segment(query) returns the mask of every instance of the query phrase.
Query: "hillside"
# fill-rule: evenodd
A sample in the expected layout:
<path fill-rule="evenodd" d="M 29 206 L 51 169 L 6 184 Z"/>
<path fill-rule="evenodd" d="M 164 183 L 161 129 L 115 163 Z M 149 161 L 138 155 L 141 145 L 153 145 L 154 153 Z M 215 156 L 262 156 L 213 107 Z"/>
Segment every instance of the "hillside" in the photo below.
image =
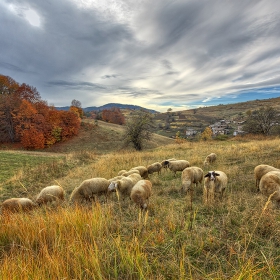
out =
<path fill-rule="evenodd" d="M 193 109 L 180 111 L 174 111 L 158 114 L 156 114 L 155 119 L 158 126 L 157 133 L 167 136 L 174 136 L 178 130 L 183 133 L 187 128 L 192 128 L 199 131 L 203 131 L 206 127 L 221 119 L 239 122 L 245 119 L 246 113 L 249 110 L 253 111 L 265 106 L 269 106 L 274 108 L 280 112 L 280 97 L 275 98 L 260 100 L 256 100 L 225 105 L 221 104 L 217 106 L 201 107 Z M 165 127 L 167 118 L 170 122 L 170 128 L 166 129 Z"/>
<path fill-rule="evenodd" d="M 99 120 L 96 126 L 94 120 L 84 119 L 82 123 L 79 135 L 67 141 L 68 142 L 59 143 L 47 149 L 48 152 L 52 152 L 67 153 L 75 151 L 93 151 L 102 154 L 114 151 L 125 149 L 130 149 L 134 150 L 132 146 L 125 147 L 123 142 L 123 138 L 124 126 L 119 125 L 105 122 Z M 170 144 L 174 142 L 174 140 L 167 137 L 156 134 L 153 134 L 152 140 L 147 143 L 144 148 L 147 149 L 155 148 L 164 145 Z"/>

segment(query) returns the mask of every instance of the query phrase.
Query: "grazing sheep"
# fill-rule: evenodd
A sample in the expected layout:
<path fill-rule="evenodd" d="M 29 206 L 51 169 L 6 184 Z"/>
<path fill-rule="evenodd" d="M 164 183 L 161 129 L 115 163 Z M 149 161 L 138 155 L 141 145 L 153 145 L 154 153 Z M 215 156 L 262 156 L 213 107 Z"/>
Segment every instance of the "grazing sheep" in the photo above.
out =
<path fill-rule="evenodd" d="M 174 172 L 174 177 L 176 176 L 176 172 L 178 171 L 182 171 L 186 168 L 190 166 L 190 163 L 188 161 L 184 160 L 177 160 L 175 161 L 165 161 L 165 165 L 167 165 L 167 166 L 170 170 Z"/>
<path fill-rule="evenodd" d="M 163 160 L 161 163 L 162 167 L 166 169 L 167 169 L 168 162 L 171 161 L 176 161 L 176 159 L 174 158 L 170 158 L 172 159 Z"/>
<path fill-rule="evenodd" d="M 127 195 L 129 198 L 132 189 L 135 184 L 142 178 L 140 175 L 140 174 L 133 173 L 127 177 L 124 177 L 119 180 L 112 181 L 108 187 L 108 191 L 111 192 L 118 190 L 118 191 L 124 199 Z"/>
<path fill-rule="evenodd" d="M 127 172 L 127 170 L 121 170 L 118 172 L 118 176 L 121 176 L 122 174 Z"/>
<path fill-rule="evenodd" d="M 201 168 L 194 166 L 192 167 L 188 167 L 184 169 L 181 175 L 182 185 L 182 191 L 188 192 L 190 189 L 192 192 L 192 184 L 194 184 L 197 186 L 198 182 L 199 183 L 201 184 L 203 179 L 203 171 Z"/>
<path fill-rule="evenodd" d="M 132 174 L 136 174 L 134 173 L 139 174 L 140 174 L 139 170 L 135 169 L 132 169 L 126 172 L 122 173 L 123 174 L 121 175 L 126 177 Z"/>
<path fill-rule="evenodd" d="M 56 202 L 63 201 L 65 193 L 63 188 L 61 186 L 57 185 L 51 185 L 53 186 L 48 186 L 42 189 L 40 193 L 37 196 L 35 201 L 40 207 L 43 203 L 44 204 L 50 203 L 54 201 Z"/>
<path fill-rule="evenodd" d="M 138 167 L 134 167 L 129 170 L 138 170 L 142 178 L 144 179 L 148 178 L 148 171 L 146 167 L 144 166 L 136 166 Z"/>
<path fill-rule="evenodd" d="M 31 210 L 37 207 L 37 206 L 31 199 L 27 198 L 12 198 L 5 200 L 2 204 L 1 209 L 3 214 L 13 213 L 18 212 L 22 212 L 20 211 L 26 212 Z"/>
<path fill-rule="evenodd" d="M 114 177 L 108 180 L 110 183 L 113 181 L 119 180 L 123 178 L 124 177 L 126 176 L 119 175 L 119 176 Z"/>
<path fill-rule="evenodd" d="M 108 187 L 110 183 L 107 179 L 97 177 L 99 178 L 93 178 L 85 180 L 77 187 L 73 190 L 71 195 L 70 198 L 70 202 L 78 203 L 82 203 L 85 199 L 85 201 L 89 201 L 93 198 L 96 202 L 96 197 L 98 196 L 105 195 L 107 201 L 108 189 Z"/>
<path fill-rule="evenodd" d="M 161 163 L 157 162 L 156 162 L 152 164 L 148 166 L 147 165 L 148 174 L 153 174 L 155 172 L 159 173 L 158 174 L 158 176 L 161 172 L 162 167 Z"/>
<path fill-rule="evenodd" d="M 278 171 L 280 170 L 272 166 L 268 165 L 261 164 L 261 165 L 256 166 L 254 169 L 255 183 L 257 190 L 258 191 L 259 191 L 259 187 L 260 181 L 262 177 L 262 176 L 271 171 Z"/>
<path fill-rule="evenodd" d="M 151 196 L 152 187 L 152 183 L 148 180 L 139 180 L 134 186 L 131 191 L 130 197 L 134 203 L 135 203 L 140 206 L 141 210 L 146 210 L 148 206 L 149 201 L 149 197 Z"/>
<path fill-rule="evenodd" d="M 271 200 L 275 202 L 279 205 L 280 205 L 280 170 L 276 171 L 271 171 L 263 175 L 261 179 L 260 180 L 259 186 L 260 192 L 264 195 L 270 197 L 268 196 L 272 195 Z"/>
<path fill-rule="evenodd" d="M 215 162 L 217 157 L 215 153 L 210 153 L 210 154 L 206 156 L 204 163 L 204 166 L 208 166 L 208 165 L 213 163 Z"/>
<path fill-rule="evenodd" d="M 220 194 L 220 199 L 222 199 L 224 191 L 225 191 L 227 184 L 228 180 L 227 176 L 224 172 L 220 171 L 210 171 L 203 177 L 205 177 L 204 182 L 204 195 L 206 199 L 206 202 L 213 199 L 216 193 Z"/>

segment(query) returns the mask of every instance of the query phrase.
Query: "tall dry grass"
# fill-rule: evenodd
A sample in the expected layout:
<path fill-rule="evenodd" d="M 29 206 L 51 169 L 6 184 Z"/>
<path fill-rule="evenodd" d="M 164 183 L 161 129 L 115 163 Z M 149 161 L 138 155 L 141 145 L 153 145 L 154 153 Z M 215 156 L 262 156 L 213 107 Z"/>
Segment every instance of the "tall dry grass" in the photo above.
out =
<path fill-rule="evenodd" d="M 279 211 L 267 198 L 256 192 L 253 170 L 256 165 L 263 163 L 280 167 L 280 139 L 267 139 L 267 140 L 208 142 L 175 144 L 149 151 L 113 153 L 99 157 L 80 154 L 78 159 L 74 155 L 68 158 L 70 164 L 74 160 L 79 160 L 80 164 L 69 170 L 68 174 L 55 180 L 67 190 L 67 198 L 73 189 L 85 179 L 96 177 L 110 178 L 117 175 L 119 170 L 131 168 L 138 165 L 146 165 L 169 158 L 186 159 L 194 166 L 198 166 L 208 171 L 203 165 L 204 157 L 211 152 L 217 153 L 217 161 L 209 168 L 223 171 L 228 175 L 229 183 L 223 200 L 210 205 L 202 204 L 202 186 L 198 186 L 195 190 L 191 209 L 189 196 L 180 192 L 181 184 L 180 173 L 174 178 L 172 172 L 163 170 L 161 175 L 154 174 L 149 177 L 153 185 L 153 192 L 148 213 L 144 217 L 129 199 L 119 202 L 116 194 L 112 195 L 106 204 L 102 197 L 99 203 L 78 208 L 74 208 L 66 204 L 59 208 L 42 208 L 27 214 L 17 214 L 7 217 L 1 216 L 0 239 L 0 250 L 1 274 L 2 279 L 279 279 L 280 271 L 280 230 Z M 86 159 L 82 165 L 84 155 Z"/>

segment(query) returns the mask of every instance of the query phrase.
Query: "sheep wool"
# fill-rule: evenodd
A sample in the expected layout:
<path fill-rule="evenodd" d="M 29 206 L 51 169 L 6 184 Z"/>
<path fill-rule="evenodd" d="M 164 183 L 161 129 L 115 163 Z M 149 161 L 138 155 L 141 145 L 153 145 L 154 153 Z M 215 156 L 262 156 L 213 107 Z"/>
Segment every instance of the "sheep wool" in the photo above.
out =
<path fill-rule="evenodd" d="M 126 172 L 122 173 L 123 174 L 121 175 L 126 177 L 132 174 L 137 173 L 135 174 L 140 174 L 139 170 L 135 169 L 132 169 Z"/>
<path fill-rule="evenodd" d="M 140 180 L 142 179 L 140 175 L 135 173 L 128 176 L 129 177 L 124 177 L 121 179 L 116 181 L 112 181 L 108 187 L 108 191 L 111 192 L 118 190 L 118 191 L 124 199 L 127 195 L 129 198 L 132 189 L 135 184 Z"/>
<path fill-rule="evenodd" d="M 215 162 L 217 157 L 215 153 L 209 153 L 211 154 L 207 155 L 204 161 L 204 166 L 206 166 Z"/>
<path fill-rule="evenodd" d="M 139 180 L 134 186 L 131 191 L 131 195 L 130 196 L 132 201 L 142 209 L 142 210 L 146 210 L 148 206 L 150 195 L 151 197 L 152 187 L 152 183 L 148 180 Z"/>
<path fill-rule="evenodd" d="M 78 203 L 82 203 L 84 201 L 89 201 L 92 199 L 96 200 L 97 196 L 105 195 L 107 201 L 108 187 L 110 183 L 107 179 L 97 177 L 99 178 L 93 178 L 85 180 L 77 187 L 72 191 L 70 198 L 70 202 Z"/>
<path fill-rule="evenodd" d="M 264 195 L 268 197 L 273 194 L 273 195 L 271 198 L 271 200 L 275 202 L 279 205 L 280 203 L 280 170 L 276 171 L 271 171 L 265 174 L 264 174 L 260 180 L 259 186 L 260 192 Z"/>
<path fill-rule="evenodd" d="M 166 164 L 169 169 L 174 172 L 174 177 L 176 176 L 176 172 L 179 171 L 183 171 L 185 168 L 190 167 L 190 163 L 188 161 L 184 160 L 177 160 L 175 161 L 166 161 Z"/>
<path fill-rule="evenodd" d="M 149 178 L 148 177 L 148 171 L 146 167 L 144 166 L 136 166 L 138 167 L 134 167 L 129 170 L 138 170 L 139 172 L 139 173 L 143 179 Z"/>
<path fill-rule="evenodd" d="M 184 169 L 181 175 L 182 185 L 182 191 L 187 192 L 187 191 L 192 190 L 192 186 L 194 183 L 197 187 L 198 182 L 199 183 L 201 184 L 203 179 L 203 171 L 201 168 L 194 166 L 192 167 L 188 167 Z"/>
<path fill-rule="evenodd" d="M 152 173 L 157 172 L 159 176 L 160 172 L 161 174 L 162 164 L 160 162 L 156 162 L 152 164 L 148 166 L 147 165 L 148 174 L 154 174 Z"/>
<path fill-rule="evenodd" d="M 118 176 L 122 176 L 121 175 L 127 172 L 127 170 L 121 170 L 118 172 Z"/>
<path fill-rule="evenodd" d="M 42 189 L 40 193 L 37 196 L 35 202 L 39 205 L 55 202 L 59 203 L 60 202 L 64 200 L 65 193 L 63 188 L 61 186 L 57 185 L 51 185 L 53 186 L 48 186 Z"/>
<path fill-rule="evenodd" d="M 37 205 L 30 199 L 28 198 L 11 198 L 4 201 L 1 206 L 2 213 L 9 213 L 22 212 L 20 211 L 26 212 L 36 208 Z"/>
<path fill-rule="evenodd" d="M 261 164 L 262 165 L 257 165 L 254 169 L 255 184 L 257 189 L 257 191 L 259 191 L 259 187 L 260 181 L 262 177 L 263 176 L 267 173 L 271 171 L 278 171 L 280 170 L 274 167 L 269 165 Z"/>

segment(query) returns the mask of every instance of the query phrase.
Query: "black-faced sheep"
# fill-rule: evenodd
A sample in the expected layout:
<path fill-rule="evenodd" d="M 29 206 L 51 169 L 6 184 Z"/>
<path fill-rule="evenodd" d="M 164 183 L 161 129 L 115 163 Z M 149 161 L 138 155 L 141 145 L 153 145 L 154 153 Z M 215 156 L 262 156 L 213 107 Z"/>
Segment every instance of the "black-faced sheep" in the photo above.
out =
<path fill-rule="evenodd" d="M 271 171 L 263 175 L 260 180 L 259 186 L 260 192 L 264 195 L 268 197 L 271 195 L 272 195 L 271 200 L 277 203 L 279 207 L 280 203 L 280 170 L 276 171 Z"/>
<path fill-rule="evenodd" d="M 107 201 L 108 189 L 108 187 L 110 183 L 110 181 L 104 178 L 92 178 L 90 179 L 84 180 L 80 185 L 73 190 L 71 195 L 70 198 L 70 202 L 77 203 L 81 203 L 84 201 L 89 201 L 93 199 L 96 201 L 96 197 L 98 196 L 105 195 Z"/>
<path fill-rule="evenodd" d="M 130 196 L 132 201 L 142 209 L 140 210 L 146 210 L 148 206 L 150 195 L 151 197 L 152 187 L 152 183 L 148 180 L 141 180 L 137 182 L 132 189 L 131 192 Z"/>
<path fill-rule="evenodd" d="M 259 184 L 262 177 L 262 176 L 271 171 L 278 171 L 280 170 L 274 167 L 269 165 L 262 164 L 257 166 L 254 169 L 255 184 L 258 192 L 259 190 Z"/>
<path fill-rule="evenodd" d="M 142 178 L 144 179 L 148 178 L 148 171 L 146 167 L 144 166 L 136 166 L 138 167 L 134 167 L 130 169 L 130 171 L 133 170 L 138 170 Z"/>
<path fill-rule="evenodd" d="M 161 172 L 162 167 L 161 163 L 157 162 L 156 162 L 152 164 L 151 163 L 148 167 L 147 165 L 148 174 L 153 174 L 155 172 L 159 173 L 158 174 L 158 176 Z"/>
<path fill-rule="evenodd" d="M 190 163 L 188 161 L 184 160 L 177 160 L 175 161 L 166 161 L 165 164 L 170 170 L 174 172 L 174 177 L 176 176 L 176 172 L 179 171 L 183 171 L 185 168 L 190 167 Z"/>
<path fill-rule="evenodd" d="M 131 191 L 133 187 L 138 181 L 142 179 L 141 175 L 139 174 L 134 173 L 126 177 L 120 178 L 122 179 L 112 181 L 108 187 L 108 191 L 111 192 L 118 191 L 121 195 L 123 199 L 130 196 Z"/>
<path fill-rule="evenodd" d="M 51 185 L 53 186 L 48 186 L 42 189 L 40 193 L 37 196 L 35 201 L 40 207 L 43 203 L 44 204 L 55 202 L 58 203 L 64 200 L 65 193 L 63 188 L 61 186 L 57 185 Z"/>
<path fill-rule="evenodd" d="M 161 163 L 162 167 L 166 169 L 167 169 L 168 162 L 171 161 L 176 161 L 176 159 L 174 158 L 169 158 L 171 159 L 163 160 Z"/>
<path fill-rule="evenodd" d="M 194 166 L 192 167 L 188 167 L 184 169 L 181 175 L 182 185 L 182 191 L 186 192 L 190 190 L 192 191 L 192 186 L 194 183 L 197 187 L 198 182 L 199 183 L 201 184 L 203 179 L 203 171 L 201 168 Z"/>
<path fill-rule="evenodd" d="M 227 185 L 228 181 L 227 175 L 222 171 L 209 171 L 204 177 L 204 195 L 206 202 L 207 202 L 214 199 L 215 194 L 219 194 L 221 200 L 222 198 Z"/>
<path fill-rule="evenodd" d="M 37 206 L 31 199 L 27 198 L 11 198 L 4 201 L 1 206 L 2 213 L 5 214 L 19 212 L 25 212 L 30 211 L 37 207 Z"/>
<path fill-rule="evenodd" d="M 217 157 L 215 153 L 209 153 L 211 154 L 207 155 L 204 161 L 204 166 L 208 166 L 208 165 L 213 163 L 215 162 Z"/>

